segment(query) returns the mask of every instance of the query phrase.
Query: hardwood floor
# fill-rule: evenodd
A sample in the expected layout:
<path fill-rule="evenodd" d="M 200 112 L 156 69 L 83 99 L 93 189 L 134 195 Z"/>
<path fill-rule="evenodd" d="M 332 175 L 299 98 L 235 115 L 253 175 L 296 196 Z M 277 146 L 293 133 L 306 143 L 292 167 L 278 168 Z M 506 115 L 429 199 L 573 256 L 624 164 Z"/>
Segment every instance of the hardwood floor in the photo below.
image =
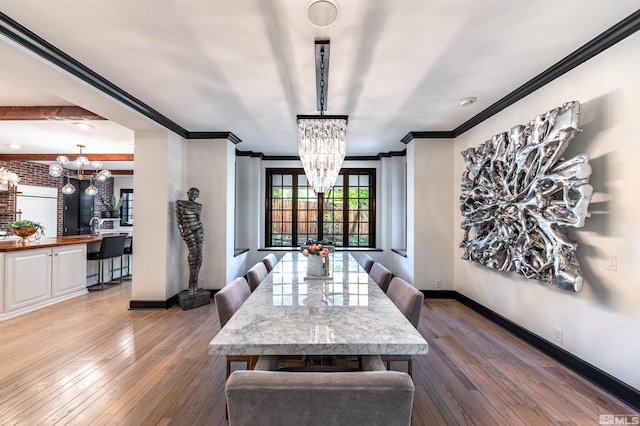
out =
<path fill-rule="evenodd" d="M 226 425 L 223 394 L 225 370 L 224 358 L 207 355 L 207 345 L 219 328 L 214 304 L 186 311 L 176 307 L 166 310 L 129 311 L 130 281 L 103 292 L 96 292 L 29 314 L 0 323 L 0 425 L 68 424 L 85 425 Z M 419 329 L 430 344 L 430 355 L 415 357 L 413 376 L 416 388 L 412 425 L 453 425 L 457 424 L 500 425 L 597 425 L 599 414 L 638 414 L 631 409 L 454 300 L 428 300 L 424 307 Z M 393 367 L 403 370 L 405 363 Z"/>

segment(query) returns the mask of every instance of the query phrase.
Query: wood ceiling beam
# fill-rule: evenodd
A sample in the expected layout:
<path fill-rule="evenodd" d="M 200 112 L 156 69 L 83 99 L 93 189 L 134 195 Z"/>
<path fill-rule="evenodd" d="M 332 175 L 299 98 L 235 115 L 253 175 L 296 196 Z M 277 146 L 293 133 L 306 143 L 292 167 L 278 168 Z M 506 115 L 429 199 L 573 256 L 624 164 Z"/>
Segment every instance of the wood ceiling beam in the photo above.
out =
<path fill-rule="evenodd" d="M 65 155 L 72 161 L 76 159 L 79 155 L 79 153 L 75 153 L 73 154 L 0 154 L 0 160 L 5 161 L 55 161 L 59 155 Z M 134 161 L 134 154 L 98 154 L 84 153 L 83 151 L 82 155 L 87 157 L 92 161 L 96 160 L 99 161 Z"/>
<path fill-rule="evenodd" d="M 132 170 L 112 170 L 110 169 L 112 175 L 134 175 L 134 171 Z"/>
<path fill-rule="evenodd" d="M 77 106 L 2 106 L 0 109 L 0 120 L 106 120 L 105 118 L 94 113 Z"/>

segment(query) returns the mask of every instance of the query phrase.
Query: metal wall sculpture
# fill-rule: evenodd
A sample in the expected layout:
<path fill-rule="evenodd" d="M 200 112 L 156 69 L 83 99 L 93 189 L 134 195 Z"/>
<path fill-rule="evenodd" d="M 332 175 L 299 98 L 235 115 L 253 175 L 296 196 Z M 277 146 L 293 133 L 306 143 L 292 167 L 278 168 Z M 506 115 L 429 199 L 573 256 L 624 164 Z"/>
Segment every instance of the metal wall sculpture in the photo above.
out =
<path fill-rule="evenodd" d="M 563 228 L 583 227 L 593 190 L 588 182 L 591 171 L 588 154 L 582 153 L 566 161 L 562 156 L 571 140 L 578 131 L 579 102 L 570 102 L 536 117 L 530 124 L 514 126 L 509 132 L 497 134 L 480 146 L 462 151 L 467 170 L 463 172 L 460 197 L 464 237 L 459 246 L 465 250 L 461 258 L 504 271 L 514 271 L 528 278 L 547 281 L 567 290 L 580 291 L 584 282 L 576 256 L 577 243 L 569 238 Z"/>

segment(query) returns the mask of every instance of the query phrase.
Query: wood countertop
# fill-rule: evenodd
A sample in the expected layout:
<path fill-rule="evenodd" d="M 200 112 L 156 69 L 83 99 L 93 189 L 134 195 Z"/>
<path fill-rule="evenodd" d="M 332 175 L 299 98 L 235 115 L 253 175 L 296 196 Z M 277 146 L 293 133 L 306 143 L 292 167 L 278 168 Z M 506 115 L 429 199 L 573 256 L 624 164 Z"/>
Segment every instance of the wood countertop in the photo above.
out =
<path fill-rule="evenodd" d="M 69 245 L 85 243 L 100 242 L 104 236 L 111 236 L 116 234 L 110 233 L 105 235 L 99 235 L 89 234 L 68 236 L 64 236 L 53 238 L 44 238 L 37 240 L 29 241 L 29 244 L 21 244 L 19 240 L 0 240 L 0 252 L 11 252 L 24 250 L 46 248 Z M 129 236 L 129 234 L 123 233 L 124 234 Z"/>

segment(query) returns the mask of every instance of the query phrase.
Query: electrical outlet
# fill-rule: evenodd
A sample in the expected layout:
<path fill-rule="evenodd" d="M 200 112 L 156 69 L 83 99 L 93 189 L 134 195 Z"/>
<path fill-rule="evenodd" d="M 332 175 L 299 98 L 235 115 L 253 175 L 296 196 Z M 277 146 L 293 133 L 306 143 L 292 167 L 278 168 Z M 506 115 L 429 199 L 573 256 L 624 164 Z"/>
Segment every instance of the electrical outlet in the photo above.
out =
<path fill-rule="evenodd" d="M 443 283 L 442 285 L 442 281 L 441 279 L 437 279 L 436 282 L 436 289 L 442 289 Z"/>
<path fill-rule="evenodd" d="M 553 337 L 554 341 L 558 343 L 562 343 L 563 341 L 563 333 L 562 329 L 555 327 L 553 329 Z"/>

